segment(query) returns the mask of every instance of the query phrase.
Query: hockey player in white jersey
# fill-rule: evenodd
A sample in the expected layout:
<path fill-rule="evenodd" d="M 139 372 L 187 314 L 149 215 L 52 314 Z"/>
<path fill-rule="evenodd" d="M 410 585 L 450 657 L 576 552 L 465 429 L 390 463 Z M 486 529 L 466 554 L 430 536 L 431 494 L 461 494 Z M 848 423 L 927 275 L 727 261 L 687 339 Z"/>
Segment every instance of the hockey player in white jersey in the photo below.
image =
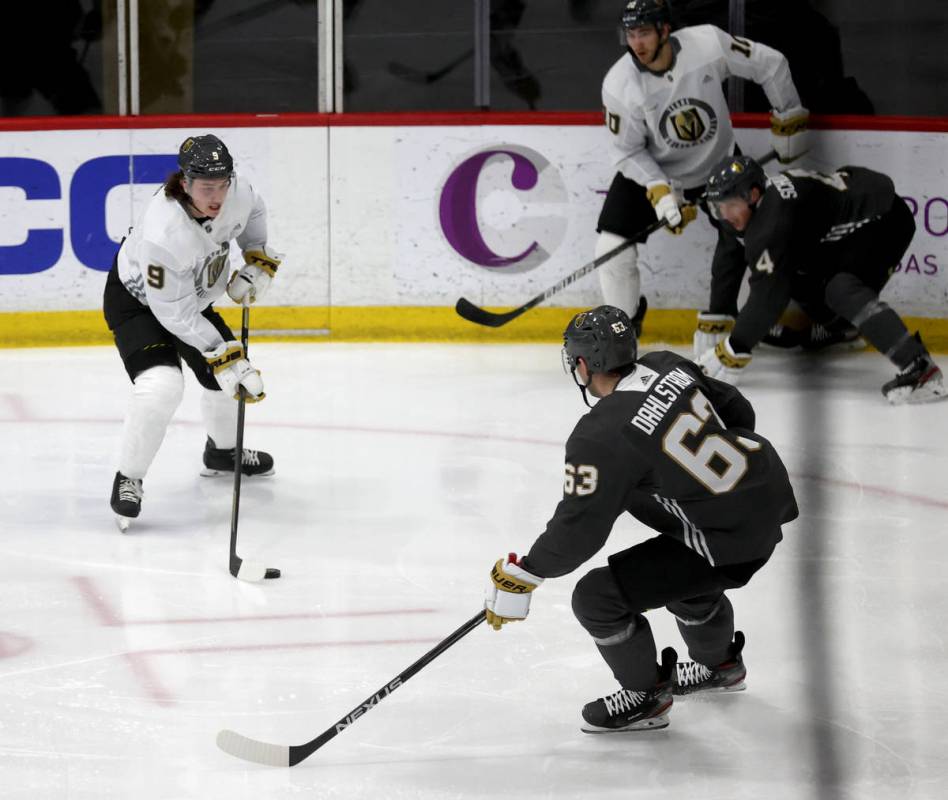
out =
<path fill-rule="evenodd" d="M 203 387 L 201 410 L 207 434 L 203 475 L 234 474 L 238 386 L 244 387 L 248 403 L 264 399 L 262 377 L 244 355 L 243 348 L 212 304 L 226 292 L 237 303 L 258 301 L 275 275 L 281 259 L 267 248 L 266 206 L 248 182 L 235 174 L 233 160 L 224 143 L 214 135 L 188 137 L 180 146 L 177 170 L 148 203 L 141 218 L 122 243 L 107 279 L 104 297 L 104 316 L 133 385 L 124 423 L 118 463 L 110 503 L 122 530 L 141 512 L 142 484 L 183 394 L 182 359 Z M 273 458 L 266 452 L 244 449 L 240 458 L 244 475 L 264 475 L 273 473 Z M 232 239 L 242 249 L 245 265 L 230 276 L 229 255 Z"/>
<path fill-rule="evenodd" d="M 678 235 L 697 215 L 696 207 L 708 170 L 721 158 L 734 152 L 736 146 L 722 84 L 731 75 L 759 83 L 773 108 L 771 119 L 773 146 L 780 160 L 787 163 L 804 153 L 808 112 L 802 106 L 785 57 L 770 47 L 731 35 L 710 24 L 672 30 L 672 10 L 668 0 L 631 0 L 625 5 L 621 23 L 628 51 L 613 65 L 603 81 L 602 94 L 606 124 L 613 137 L 617 170 L 597 223 L 596 258 L 630 239 L 642 242 L 641 232 L 657 219 L 664 219 L 669 230 Z M 639 335 L 648 302 L 641 296 L 636 247 L 629 247 L 599 269 L 600 283 L 605 302 L 622 309 L 631 317 Z M 744 269 L 739 242 L 712 219 L 719 235 L 712 264 L 713 273 L 737 274 L 736 281 L 714 281 L 722 296 L 711 298 L 710 313 L 699 314 L 699 331 L 725 315 L 736 316 L 737 295 Z"/>

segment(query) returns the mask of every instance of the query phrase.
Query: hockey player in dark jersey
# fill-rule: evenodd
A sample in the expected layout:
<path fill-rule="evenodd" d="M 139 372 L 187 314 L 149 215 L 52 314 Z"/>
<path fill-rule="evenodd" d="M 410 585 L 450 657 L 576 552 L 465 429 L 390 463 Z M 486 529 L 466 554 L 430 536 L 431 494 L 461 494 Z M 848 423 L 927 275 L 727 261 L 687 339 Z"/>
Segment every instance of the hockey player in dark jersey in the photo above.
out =
<path fill-rule="evenodd" d="M 708 375 L 736 384 L 751 360 L 751 351 L 777 321 L 790 298 L 795 299 L 814 321 L 832 330 L 851 325 L 901 371 L 882 387 L 883 394 L 892 404 L 928 402 L 948 397 L 941 372 L 917 334 L 911 335 L 897 313 L 878 297 L 909 245 L 916 229 L 912 214 L 888 176 L 862 167 L 844 166 L 829 175 L 795 168 L 769 178 L 751 157 L 726 157 L 713 170 L 707 182 L 707 197 L 713 213 L 744 238 L 745 261 L 750 267 L 750 294 L 729 333 L 696 359 Z"/>
<path fill-rule="evenodd" d="M 734 611 L 724 591 L 742 586 L 766 563 L 782 536 L 781 526 L 797 517 L 798 511 L 786 470 L 771 443 L 754 431 L 756 414 L 737 389 L 704 375 L 695 364 L 667 350 L 637 356 L 637 345 L 629 316 L 616 307 L 602 306 L 574 317 L 564 333 L 564 359 L 586 400 L 587 392 L 600 400 L 577 424 L 566 445 L 564 493 L 551 521 L 521 560 L 513 553 L 493 566 L 486 604 L 488 621 L 495 627 L 528 616 L 531 593 L 545 580 L 570 573 L 596 554 L 605 544 L 618 517 L 627 511 L 661 535 L 610 556 L 609 566 L 593 569 L 578 581 L 573 594 L 573 612 L 591 636 L 621 687 L 616 693 L 589 703 L 583 708 L 583 731 L 594 733 L 665 728 L 673 694 L 744 689 L 743 634 L 734 630 Z M 656 665 L 656 646 L 644 611 L 662 607 L 674 614 L 692 660 L 679 663 L 672 647 L 662 651 L 662 665 Z"/>

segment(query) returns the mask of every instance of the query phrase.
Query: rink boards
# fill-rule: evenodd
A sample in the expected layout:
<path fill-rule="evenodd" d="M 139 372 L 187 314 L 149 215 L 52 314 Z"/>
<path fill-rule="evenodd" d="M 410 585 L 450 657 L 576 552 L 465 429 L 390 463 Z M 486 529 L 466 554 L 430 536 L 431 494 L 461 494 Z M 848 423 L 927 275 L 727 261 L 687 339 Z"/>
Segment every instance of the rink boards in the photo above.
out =
<path fill-rule="evenodd" d="M 58 120 L 71 129 L 57 129 L 57 120 L 7 120 L 0 132 L 0 345 L 108 343 L 100 309 L 104 279 L 118 244 L 164 177 L 175 168 L 176 147 L 188 134 L 214 131 L 236 156 L 237 168 L 263 194 L 268 206 L 271 245 L 286 254 L 284 267 L 252 323 L 257 334 L 283 339 L 524 341 L 556 339 L 570 310 L 599 303 L 598 280 L 589 275 L 503 329 L 482 329 L 457 317 L 452 308 L 459 296 L 492 308 L 511 308 L 527 301 L 592 259 L 597 214 L 614 172 L 608 132 L 591 114 L 477 115 L 320 115 Z M 945 194 L 948 147 L 942 120 L 818 119 L 811 152 L 798 166 L 825 171 L 844 164 L 859 164 L 888 172 L 915 212 L 918 232 L 883 297 L 914 322 L 937 349 L 948 348 L 948 199 Z M 706 306 L 713 233 L 703 219 L 675 238 L 660 231 L 640 253 L 643 292 L 649 297 L 649 337 L 677 342 L 690 338 L 696 309 Z M 741 115 L 737 136 L 745 153 L 765 153 L 769 138 L 760 115 Z"/>

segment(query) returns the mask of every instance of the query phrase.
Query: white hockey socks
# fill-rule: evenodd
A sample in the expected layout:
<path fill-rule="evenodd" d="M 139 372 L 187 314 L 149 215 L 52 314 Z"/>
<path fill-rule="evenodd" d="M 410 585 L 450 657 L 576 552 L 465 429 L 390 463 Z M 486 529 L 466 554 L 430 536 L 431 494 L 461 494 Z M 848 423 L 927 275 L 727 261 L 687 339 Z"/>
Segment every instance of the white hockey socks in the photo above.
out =
<path fill-rule="evenodd" d="M 634 317 L 639 305 L 640 293 L 640 274 L 637 264 L 637 246 L 631 246 L 598 268 L 599 278 L 604 303 L 615 306 L 626 312 L 630 318 Z M 627 239 L 603 230 L 598 236 L 595 248 L 595 257 L 598 258 L 623 243 Z"/>
<path fill-rule="evenodd" d="M 203 421 L 208 435 L 213 441 L 216 448 L 221 449 L 233 449 L 236 445 L 236 429 L 238 410 L 238 404 L 236 400 L 223 391 L 214 391 L 203 388 L 201 400 L 201 409 Z"/>
<path fill-rule="evenodd" d="M 134 382 L 124 421 L 118 468 L 122 475 L 135 479 L 143 479 L 159 449 L 170 421 L 182 398 L 184 381 L 181 369 L 169 366 L 155 366 L 139 374 Z"/>

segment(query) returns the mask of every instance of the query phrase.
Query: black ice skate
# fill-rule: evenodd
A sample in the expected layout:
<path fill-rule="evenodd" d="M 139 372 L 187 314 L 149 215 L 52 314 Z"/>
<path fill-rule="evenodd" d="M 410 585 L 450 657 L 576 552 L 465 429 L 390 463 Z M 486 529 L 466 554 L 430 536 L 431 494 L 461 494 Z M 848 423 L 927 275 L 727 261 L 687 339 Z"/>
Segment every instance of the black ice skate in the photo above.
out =
<path fill-rule="evenodd" d="M 773 347 L 783 349 L 791 349 L 801 345 L 803 336 L 800 331 L 791 328 L 780 323 L 776 323 L 769 329 L 767 334 L 762 338 L 761 343 Z"/>
<path fill-rule="evenodd" d="M 890 404 L 913 404 L 936 401 L 948 397 L 941 370 L 926 351 L 912 362 L 893 379 L 883 385 L 882 392 Z M 917 332 L 914 337 L 921 343 L 920 336 Z"/>
<path fill-rule="evenodd" d="M 815 322 L 804 336 L 801 343 L 804 350 L 814 352 L 845 345 L 845 349 L 853 349 L 865 346 L 865 342 L 861 339 L 858 329 L 850 325 L 835 325 L 824 326 Z"/>
<path fill-rule="evenodd" d="M 637 340 L 641 338 L 644 318 L 647 312 L 648 306 L 647 300 L 644 296 L 640 296 L 639 303 L 635 313 L 630 319 Z"/>
<path fill-rule="evenodd" d="M 113 484 L 110 502 L 112 510 L 116 515 L 116 522 L 119 528 L 123 533 L 127 531 L 131 520 L 139 516 L 141 508 L 141 500 L 143 496 L 142 480 L 125 477 L 121 472 L 116 472 Z"/>
<path fill-rule="evenodd" d="M 746 672 L 741 653 L 745 643 L 744 633 L 736 630 L 734 640 L 730 646 L 728 659 L 720 664 L 710 668 L 695 661 L 678 662 L 676 666 L 676 678 L 672 690 L 675 695 L 683 695 L 701 692 L 729 692 L 740 691 L 746 688 L 745 682 Z"/>
<path fill-rule="evenodd" d="M 662 663 L 659 669 L 659 679 L 654 687 L 646 691 L 621 689 L 613 694 L 586 704 L 582 712 L 584 722 L 580 730 L 589 733 L 613 733 L 659 729 L 669 726 L 667 714 L 673 703 L 672 690 L 672 675 L 677 657 L 673 648 L 665 648 L 662 652 Z"/>
<path fill-rule="evenodd" d="M 200 472 L 202 476 L 211 477 L 222 475 L 233 475 L 234 470 L 235 448 L 225 449 L 217 448 L 213 440 L 208 436 L 203 456 L 204 469 Z M 242 448 L 242 474 L 249 476 L 268 476 L 274 473 L 272 456 L 264 451 L 259 451 Z"/>

